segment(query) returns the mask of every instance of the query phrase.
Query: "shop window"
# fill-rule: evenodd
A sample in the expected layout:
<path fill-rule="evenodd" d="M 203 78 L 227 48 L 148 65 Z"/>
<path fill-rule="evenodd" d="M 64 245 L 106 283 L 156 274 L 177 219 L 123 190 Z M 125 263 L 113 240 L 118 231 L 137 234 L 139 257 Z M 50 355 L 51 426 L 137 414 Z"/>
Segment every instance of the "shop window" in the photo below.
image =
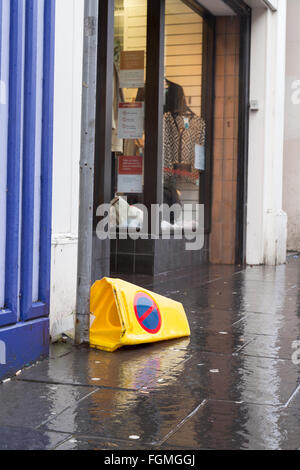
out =
<path fill-rule="evenodd" d="M 196 220 L 195 210 L 199 200 L 200 172 L 205 170 L 205 122 L 202 116 L 202 70 L 203 20 L 201 16 L 192 10 L 180 0 L 166 0 L 165 31 L 165 91 L 163 149 L 164 201 L 170 206 L 176 203 L 182 205 L 183 213 L 177 223 L 190 223 Z"/>
<path fill-rule="evenodd" d="M 151 155 L 152 159 L 157 159 L 163 167 L 162 196 L 161 200 L 169 206 L 180 204 L 184 210 L 184 217 L 180 220 L 190 221 L 195 218 L 194 207 L 200 200 L 200 174 L 205 171 L 205 134 L 206 124 L 202 116 L 203 18 L 180 0 L 166 0 L 165 22 L 164 107 L 160 110 L 163 117 L 163 136 L 162 155 Z M 112 199 L 119 203 L 125 199 L 129 205 L 144 202 L 145 162 L 145 124 L 144 115 L 147 104 L 145 100 L 147 49 L 147 18 L 148 4 L 147 0 L 115 0 L 114 58 L 112 154 L 113 162 Z M 176 222 L 173 215 L 172 224 Z"/>
<path fill-rule="evenodd" d="M 237 173 L 246 169 L 248 85 L 244 91 L 245 120 L 241 122 L 241 110 L 233 104 L 240 99 L 241 91 L 239 87 L 242 79 L 247 86 L 248 65 L 244 67 L 244 80 L 239 70 L 239 57 L 243 47 L 247 56 L 249 52 L 249 11 L 236 5 L 237 15 L 216 18 L 196 0 L 103 0 L 100 5 L 102 12 L 100 28 L 101 36 L 98 67 L 98 83 L 96 155 L 95 164 L 95 207 L 112 199 L 117 219 L 110 224 L 117 229 L 111 244 L 111 269 L 115 272 L 137 272 L 158 273 L 184 266 L 197 265 L 207 261 L 209 250 L 228 253 L 228 232 L 234 249 L 237 230 L 241 232 L 245 217 L 241 217 L 240 227 L 236 228 L 232 222 L 236 213 L 236 193 L 243 203 L 245 196 L 244 182 L 237 185 Z M 189 256 L 186 249 L 186 236 L 192 226 L 192 232 L 203 232 L 204 246 Z M 242 16 L 245 27 L 245 41 L 239 44 L 240 28 L 239 14 Z M 168 208 L 177 203 L 178 212 L 160 211 L 163 201 Z M 152 218 L 153 205 L 159 206 L 160 214 Z M 243 144 L 245 151 L 244 160 L 238 158 Z M 112 142 L 110 146 L 111 106 L 112 110 Z M 112 161 L 112 184 L 110 188 L 111 163 Z M 130 238 L 132 232 L 138 238 Z M 227 206 L 230 197 L 230 212 Z M 113 70 L 113 83 L 110 82 Z"/>
<path fill-rule="evenodd" d="M 145 99 L 146 51 L 147 21 L 147 0 L 117 0 L 115 4 L 114 58 L 113 109 L 112 140 L 113 173 L 112 196 L 115 200 L 122 201 L 127 200 L 128 204 L 143 203 L 145 135 L 144 131 Z"/>

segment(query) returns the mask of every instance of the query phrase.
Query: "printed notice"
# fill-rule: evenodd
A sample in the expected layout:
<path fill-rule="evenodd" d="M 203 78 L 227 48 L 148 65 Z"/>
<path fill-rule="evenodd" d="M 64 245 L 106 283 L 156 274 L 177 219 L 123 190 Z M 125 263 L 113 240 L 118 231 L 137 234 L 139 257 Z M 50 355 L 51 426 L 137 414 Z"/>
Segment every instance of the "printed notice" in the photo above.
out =
<path fill-rule="evenodd" d="M 202 171 L 205 171 L 206 169 L 205 147 L 198 144 L 197 143 L 195 146 L 195 169 Z"/>
<path fill-rule="evenodd" d="M 118 193 L 133 193 L 135 194 L 143 192 L 143 161 L 142 157 L 138 156 L 119 156 L 118 179 Z"/>
<path fill-rule="evenodd" d="M 124 51 L 121 53 L 120 70 L 120 88 L 143 88 L 145 83 L 145 71 L 144 73 L 145 65 L 145 51 Z"/>
<path fill-rule="evenodd" d="M 118 131 L 118 135 L 119 139 L 142 139 L 144 131 L 144 102 L 137 102 L 133 103 L 119 103 Z"/>

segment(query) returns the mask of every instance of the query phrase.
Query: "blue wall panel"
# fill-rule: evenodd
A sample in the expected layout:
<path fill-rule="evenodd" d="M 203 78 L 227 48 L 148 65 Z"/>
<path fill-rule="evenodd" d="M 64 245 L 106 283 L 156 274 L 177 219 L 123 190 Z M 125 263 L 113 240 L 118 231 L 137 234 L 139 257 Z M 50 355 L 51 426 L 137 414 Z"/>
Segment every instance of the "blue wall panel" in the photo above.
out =
<path fill-rule="evenodd" d="M 45 27 L 44 34 L 45 38 L 44 45 L 44 77 L 43 100 L 43 117 L 42 140 L 42 171 L 41 184 L 42 188 L 41 199 L 40 247 L 40 280 L 39 284 L 40 298 L 45 305 L 49 306 L 50 302 L 50 285 L 51 263 L 51 235 L 52 213 L 52 196 L 53 152 L 53 108 L 54 86 L 54 77 L 53 73 L 54 69 L 55 53 L 54 45 L 55 41 L 55 0 L 45 1 Z"/>
<path fill-rule="evenodd" d="M 32 305 L 33 260 L 33 254 L 34 246 L 33 242 L 34 226 L 34 201 L 35 175 L 36 153 L 36 97 L 37 75 L 37 22 L 38 0 L 26 0 L 26 30 L 25 53 L 25 69 L 24 74 L 25 78 L 24 93 L 24 123 L 23 156 L 23 186 L 22 215 L 22 246 L 28 249 L 22 249 L 21 264 L 21 316 L 22 320 L 27 320 L 30 316 Z"/>
<path fill-rule="evenodd" d="M 0 331 L 0 377 L 3 378 L 8 376 L 23 368 L 25 365 L 30 364 L 39 359 L 48 356 L 49 352 L 49 319 L 41 319 L 35 321 L 24 323 L 19 323 L 15 326 L 4 328 Z"/>
<path fill-rule="evenodd" d="M 22 68 L 23 29 L 24 7 L 23 2 L 16 0 L 11 0 L 10 13 L 10 45 L 9 62 L 9 86 L 8 99 L 9 103 L 8 132 L 7 175 L 7 201 L 6 224 L 6 258 L 5 281 L 5 309 L 0 316 L 0 327 L 4 324 L 12 324 L 16 322 L 18 317 L 19 285 L 19 231 L 20 219 L 19 215 L 20 207 L 20 180 L 21 176 L 20 172 L 22 145 Z M 8 18 L 3 18 L 4 22 Z"/>
<path fill-rule="evenodd" d="M 8 141 L 8 111 L 9 71 L 9 55 L 10 33 L 10 0 L 0 0 L 0 140 L 1 144 L 0 157 L 0 212 L 1 216 L 0 233 L 0 309 L 4 307 L 5 303 L 5 288 L 4 283 L 5 275 L 6 231 L 6 218 L 7 196 L 7 163 Z"/>

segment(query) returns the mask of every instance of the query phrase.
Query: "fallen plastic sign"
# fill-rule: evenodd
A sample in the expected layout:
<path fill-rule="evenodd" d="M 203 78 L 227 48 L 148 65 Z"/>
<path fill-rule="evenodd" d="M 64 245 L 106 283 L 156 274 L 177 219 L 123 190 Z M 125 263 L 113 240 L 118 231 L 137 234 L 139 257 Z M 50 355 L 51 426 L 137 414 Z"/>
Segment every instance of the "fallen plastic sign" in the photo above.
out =
<path fill-rule="evenodd" d="M 157 305 L 153 299 L 146 293 L 141 292 L 136 295 L 134 302 L 134 308 L 137 319 L 142 328 L 146 331 L 151 334 L 156 334 L 161 330 L 162 321 L 161 314 Z"/>
<path fill-rule="evenodd" d="M 91 303 L 90 307 L 92 322 L 90 329 L 90 343 L 91 347 L 112 352 L 124 346 L 161 341 L 190 336 L 190 330 L 186 315 L 182 304 L 119 279 L 104 278 L 93 285 L 91 292 Z"/>

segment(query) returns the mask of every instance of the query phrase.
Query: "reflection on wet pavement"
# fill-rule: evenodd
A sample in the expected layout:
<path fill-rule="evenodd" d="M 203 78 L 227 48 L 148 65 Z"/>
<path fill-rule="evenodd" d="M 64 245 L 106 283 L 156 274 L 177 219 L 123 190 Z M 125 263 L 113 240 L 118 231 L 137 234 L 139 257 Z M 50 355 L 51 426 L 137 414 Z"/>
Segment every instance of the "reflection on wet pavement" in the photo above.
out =
<path fill-rule="evenodd" d="M 208 266 L 161 276 L 154 279 L 146 276 L 127 276 L 127 280 L 184 303 L 192 333 L 191 338 L 123 349 L 112 354 L 62 343 L 52 346 L 51 358 L 23 371 L 21 375 L 8 383 L 0 385 L 0 412 L 0 449 L 12 448 L 73 449 L 91 450 L 140 449 L 298 449 L 300 444 L 300 383 L 299 379 L 300 365 L 292 361 L 293 343 L 299 339 L 300 307 L 300 259 L 291 257 L 287 265 L 278 267 L 256 267 L 244 269 L 225 266 Z"/>

